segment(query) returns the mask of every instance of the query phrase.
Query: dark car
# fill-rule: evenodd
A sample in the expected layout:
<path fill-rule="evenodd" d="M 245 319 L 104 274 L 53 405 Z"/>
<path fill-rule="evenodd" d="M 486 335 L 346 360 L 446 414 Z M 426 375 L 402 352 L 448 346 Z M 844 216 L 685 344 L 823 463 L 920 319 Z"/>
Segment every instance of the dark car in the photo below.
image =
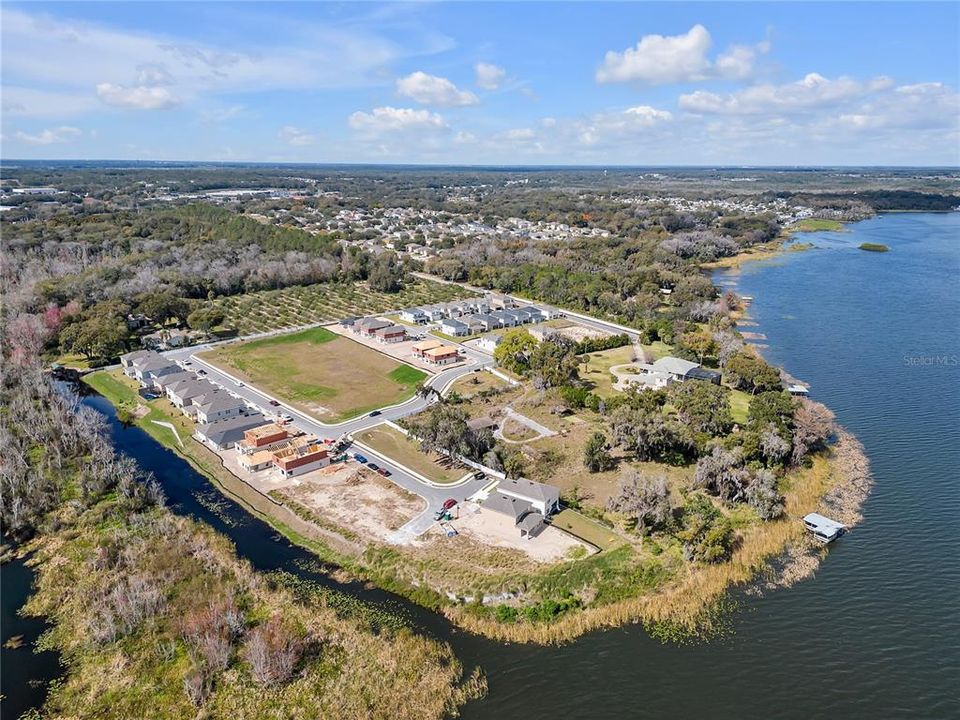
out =
<path fill-rule="evenodd" d="M 371 462 L 367 465 L 368 469 L 375 471 L 379 471 L 379 466 L 376 464 Z"/>
<path fill-rule="evenodd" d="M 205 370 L 201 369 L 197 371 L 198 376 L 199 375 L 206 375 L 207 373 Z"/>
<path fill-rule="evenodd" d="M 380 415 L 382 411 L 376 410 L 373 411 L 369 413 L 369 417 L 375 417 Z"/>
<path fill-rule="evenodd" d="M 376 471 L 382 476 L 386 477 L 391 474 L 390 473 L 385 467 L 381 467 Z"/>
<path fill-rule="evenodd" d="M 446 511 L 457 505 L 458 501 L 454 499 L 450 498 L 444 502 L 442 507 L 443 511 Z"/>
<path fill-rule="evenodd" d="M 474 473 L 474 478 L 477 480 L 481 480 L 486 479 L 486 475 L 483 471 L 479 471 Z"/>
<path fill-rule="evenodd" d="M 278 406 L 280 405 L 279 401 L 275 400 L 270 400 L 269 403 L 272 406 Z"/>
<path fill-rule="evenodd" d="M 358 454 L 357 454 L 353 457 L 355 457 L 356 461 L 362 464 L 367 464 L 368 460 L 365 456 Z"/>

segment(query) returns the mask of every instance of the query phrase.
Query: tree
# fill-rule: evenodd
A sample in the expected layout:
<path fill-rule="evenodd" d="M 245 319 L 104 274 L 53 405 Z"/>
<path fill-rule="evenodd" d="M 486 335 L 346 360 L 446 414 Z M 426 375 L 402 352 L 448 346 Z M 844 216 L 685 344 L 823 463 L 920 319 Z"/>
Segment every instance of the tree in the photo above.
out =
<path fill-rule="evenodd" d="M 676 410 L 679 419 L 699 432 L 704 432 L 714 436 L 726 434 L 733 425 L 729 401 L 730 393 L 729 389 L 707 382 L 696 380 L 691 380 L 674 384 L 668 390 L 669 400 Z"/>
<path fill-rule="evenodd" d="M 694 444 L 687 428 L 667 419 L 660 411 L 651 411 L 622 404 L 610 414 L 610 429 L 615 443 L 634 455 L 639 460 L 645 461 L 657 459 L 665 459 L 671 462 L 678 462 L 692 451 Z"/>
<path fill-rule="evenodd" d="M 763 456 L 769 463 L 778 464 L 790 453 L 791 447 L 791 443 L 780 435 L 776 426 L 771 423 L 761 433 L 759 439 L 759 448 Z"/>
<path fill-rule="evenodd" d="M 759 392 L 779 390 L 781 386 L 780 373 L 752 351 L 742 350 L 735 353 L 728 358 L 724 368 L 727 381 L 737 389 L 747 390 L 754 394 Z"/>
<path fill-rule="evenodd" d="M 804 398 L 800 402 L 793 418 L 793 450 L 790 462 L 798 466 L 809 453 L 824 448 L 836 431 L 835 417 L 831 411 L 823 405 Z"/>
<path fill-rule="evenodd" d="M 607 437 L 601 432 L 595 432 L 588 439 L 584 449 L 584 465 L 591 472 L 600 472 L 612 468 L 613 460 L 607 448 Z"/>
<path fill-rule="evenodd" d="M 733 530 L 730 522 L 707 498 L 699 494 L 692 497 L 685 507 L 683 515 L 683 529 L 676 535 L 684 544 L 684 554 L 688 559 L 711 563 L 721 562 L 729 557 L 733 547 Z"/>
<path fill-rule="evenodd" d="M 703 363 L 705 357 L 718 354 L 718 346 L 711 334 L 707 331 L 703 330 L 701 331 L 687 332 L 680 336 L 677 342 L 679 347 L 689 350 L 697 359 L 698 363 Z"/>
<path fill-rule="evenodd" d="M 777 489 L 776 477 L 770 470 L 760 469 L 754 476 L 746 490 L 746 501 L 754 508 L 761 519 L 767 521 L 780 517 L 784 511 L 784 498 Z"/>
<path fill-rule="evenodd" d="M 710 454 L 700 458 L 696 467 L 693 483 L 693 488 L 706 490 L 730 502 L 738 502 L 743 500 L 749 478 L 749 473 L 743 466 L 743 455 L 739 447 L 729 451 L 716 445 Z"/>
<path fill-rule="evenodd" d="M 190 307 L 186 300 L 167 292 L 153 293 L 141 297 L 138 306 L 139 311 L 157 323 L 163 325 L 172 319 L 177 320 L 178 325 L 183 323 L 189 315 Z"/>
<path fill-rule="evenodd" d="M 672 506 L 669 488 L 665 476 L 646 476 L 630 468 L 622 474 L 617 493 L 608 500 L 607 507 L 609 511 L 622 513 L 636 522 L 636 526 L 639 532 L 643 533 L 666 526 L 672 518 Z"/>
<path fill-rule="evenodd" d="M 60 334 L 61 349 L 65 352 L 81 354 L 90 361 L 97 360 L 108 360 L 116 356 L 123 350 L 127 335 L 126 325 L 120 320 L 107 316 L 96 316 L 69 324 Z"/>
<path fill-rule="evenodd" d="M 375 290 L 388 293 L 398 292 L 402 287 L 404 272 L 402 267 L 397 261 L 396 256 L 392 253 L 383 253 L 374 262 L 367 278 L 369 286 Z"/>
<path fill-rule="evenodd" d="M 578 370 L 579 362 L 575 352 L 575 342 L 561 336 L 544 341 L 535 346 L 529 357 L 529 372 L 535 385 L 539 389 L 571 385 L 579 380 Z"/>
<path fill-rule="evenodd" d="M 283 622 L 279 616 L 273 616 L 266 622 L 250 631 L 244 645 L 244 655 L 250 666 L 251 673 L 256 681 L 263 685 L 271 685 L 285 682 L 291 677 L 304 649 L 304 643 L 284 626 Z"/>
<path fill-rule="evenodd" d="M 494 352 L 494 357 L 498 365 L 512 372 L 525 376 L 530 371 L 530 356 L 537 346 L 537 341 L 525 329 L 516 328 L 507 332 L 502 336 L 501 341 Z"/>
<path fill-rule="evenodd" d="M 223 311 L 215 306 L 199 307 L 187 316 L 187 323 L 190 328 L 207 333 L 214 327 L 221 324 L 225 320 L 225 315 Z"/>

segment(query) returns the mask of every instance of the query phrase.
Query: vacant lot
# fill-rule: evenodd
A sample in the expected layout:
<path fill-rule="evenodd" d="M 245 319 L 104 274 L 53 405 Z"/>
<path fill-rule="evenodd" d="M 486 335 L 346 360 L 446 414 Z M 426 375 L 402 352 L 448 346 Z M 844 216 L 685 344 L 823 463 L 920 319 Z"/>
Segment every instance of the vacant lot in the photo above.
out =
<path fill-rule="evenodd" d="M 456 380 L 450 387 L 450 392 L 456 392 L 462 397 L 468 399 L 485 391 L 506 389 L 510 387 L 508 383 L 489 372 L 485 372 L 481 371 L 472 373 Z"/>
<path fill-rule="evenodd" d="M 401 465 L 437 483 L 451 483 L 462 478 L 468 469 L 461 467 L 451 467 L 447 459 L 432 453 L 428 454 L 421 451 L 418 442 L 409 438 L 401 432 L 385 423 L 356 434 L 355 439 L 365 444 Z"/>
<path fill-rule="evenodd" d="M 427 376 L 424 372 L 398 362 L 374 350 L 322 328 L 227 346 L 199 354 L 202 358 L 306 412 L 310 413 L 325 421 L 343 421 L 377 408 L 406 400 L 414 394 L 416 386 Z"/>
<path fill-rule="evenodd" d="M 620 545 L 624 542 L 614 531 L 570 508 L 566 508 L 551 518 L 551 524 L 566 531 L 603 550 L 607 550 Z"/>

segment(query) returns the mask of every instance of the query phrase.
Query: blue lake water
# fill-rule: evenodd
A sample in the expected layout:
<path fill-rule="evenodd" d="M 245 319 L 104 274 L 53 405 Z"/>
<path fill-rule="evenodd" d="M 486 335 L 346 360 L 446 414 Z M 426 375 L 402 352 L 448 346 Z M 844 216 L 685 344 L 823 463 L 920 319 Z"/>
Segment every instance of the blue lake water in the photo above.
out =
<path fill-rule="evenodd" d="M 751 330 L 767 335 L 767 357 L 811 385 L 812 397 L 827 404 L 866 447 L 877 484 L 864 509 L 865 522 L 833 546 L 814 578 L 762 598 L 744 598 L 731 618 L 732 634 L 718 641 L 685 646 L 661 645 L 635 626 L 595 633 L 565 647 L 504 646 L 451 629 L 442 619 L 384 593 L 355 585 L 343 589 L 365 601 L 387 606 L 427 632 L 448 640 L 468 667 L 481 664 L 489 677 L 490 696 L 463 709 L 465 719 L 710 718 L 957 718 L 960 713 L 960 317 L 960 214 L 895 214 L 857 223 L 844 233 L 815 233 L 802 237 L 818 248 L 747 266 L 741 273 L 716 278 L 753 297 Z M 113 441 L 160 477 L 175 510 L 197 516 L 228 536 L 259 570 L 287 569 L 325 582 L 308 555 L 220 496 L 185 463 L 136 428 L 125 428 L 112 420 Z M 880 255 L 856 249 L 861 242 L 884 242 L 892 251 Z M 4 694 L 15 691 L 4 655 Z M 112 416 L 106 401 L 93 397 L 87 401 Z"/>

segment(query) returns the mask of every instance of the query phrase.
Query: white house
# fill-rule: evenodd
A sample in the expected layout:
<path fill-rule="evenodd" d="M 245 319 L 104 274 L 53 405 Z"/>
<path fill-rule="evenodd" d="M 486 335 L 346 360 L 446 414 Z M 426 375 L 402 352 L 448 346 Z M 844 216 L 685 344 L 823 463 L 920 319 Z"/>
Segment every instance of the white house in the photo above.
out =
<path fill-rule="evenodd" d="M 535 482 L 520 478 L 501 480 L 496 487 L 496 492 L 527 503 L 545 517 L 559 511 L 560 505 L 560 489 L 554 486 Z"/>
<path fill-rule="evenodd" d="M 427 315 L 423 309 L 418 307 L 408 308 L 400 311 L 399 316 L 403 321 L 419 324 L 425 324 L 428 320 Z"/>
<path fill-rule="evenodd" d="M 502 340 L 502 336 L 498 334 L 493 334 L 482 337 L 477 342 L 478 348 L 486 352 L 493 353 Z"/>
<path fill-rule="evenodd" d="M 208 424 L 245 414 L 247 408 L 244 402 L 226 393 L 215 393 L 194 400 L 193 404 L 196 408 L 196 418 L 199 423 Z"/>
<path fill-rule="evenodd" d="M 464 336 L 470 333 L 467 325 L 462 322 L 451 318 L 442 321 L 440 327 L 441 332 L 453 336 Z"/>

